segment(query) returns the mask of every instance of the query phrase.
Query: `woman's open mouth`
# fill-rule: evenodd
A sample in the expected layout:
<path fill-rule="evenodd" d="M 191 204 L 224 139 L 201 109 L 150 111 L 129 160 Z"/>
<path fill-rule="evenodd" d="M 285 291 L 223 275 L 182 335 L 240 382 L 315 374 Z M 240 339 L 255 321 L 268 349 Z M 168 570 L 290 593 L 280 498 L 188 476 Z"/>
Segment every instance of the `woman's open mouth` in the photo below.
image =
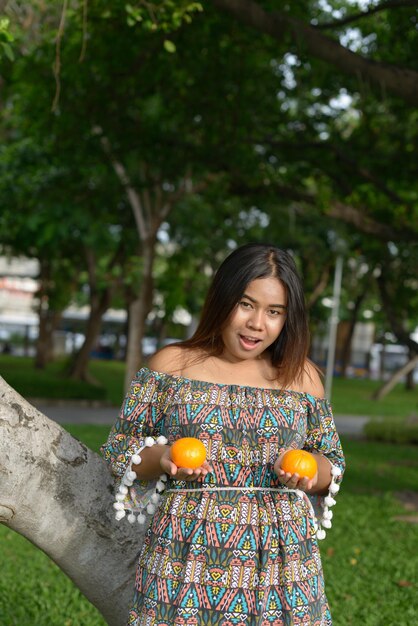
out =
<path fill-rule="evenodd" d="M 254 349 L 261 341 L 261 339 L 249 336 L 239 335 L 239 339 L 241 344 L 244 349 L 249 350 Z"/>

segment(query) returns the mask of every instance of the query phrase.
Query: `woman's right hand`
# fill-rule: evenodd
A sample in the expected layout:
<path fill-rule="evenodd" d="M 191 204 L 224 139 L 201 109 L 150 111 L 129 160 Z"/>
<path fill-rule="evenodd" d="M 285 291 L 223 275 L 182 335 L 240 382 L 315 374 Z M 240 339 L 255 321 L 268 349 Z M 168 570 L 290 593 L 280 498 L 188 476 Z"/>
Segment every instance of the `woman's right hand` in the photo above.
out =
<path fill-rule="evenodd" d="M 208 462 L 206 461 L 198 468 L 194 469 L 178 467 L 171 459 L 170 454 L 170 447 L 167 446 L 161 457 L 160 464 L 164 473 L 168 474 L 169 477 L 179 481 L 193 481 L 201 478 L 203 479 L 212 469 Z"/>

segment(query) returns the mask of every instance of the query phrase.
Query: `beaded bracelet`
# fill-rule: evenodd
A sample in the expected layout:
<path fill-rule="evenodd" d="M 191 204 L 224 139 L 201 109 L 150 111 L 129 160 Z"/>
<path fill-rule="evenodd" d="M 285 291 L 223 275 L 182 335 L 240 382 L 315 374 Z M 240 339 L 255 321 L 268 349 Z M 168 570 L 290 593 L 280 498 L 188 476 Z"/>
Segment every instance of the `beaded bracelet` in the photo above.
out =
<path fill-rule="evenodd" d="M 333 512 L 329 509 L 337 503 L 333 496 L 337 494 L 340 489 L 340 487 L 336 480 L 341 474 L 341 470 L 335 465 L 331 464 L 331 482 L 328 491 L 328 495 L 324 497 L 323 503 L 323 510 L 321 518 L 317 520 L 318 525 L 317 536 L 318 541 L 326 538 L 326 529 L 330 529 L 332 526 L 332 522 Z"/>
<path fill-rule="evenodd" d="M 156 444 L 165 445 L 168 443 L 167 438 L 161 435 L 156 440 L 152 437 L 146 437 L 143 446 L 135 450 L 131 457 L 130 462 L 121 480 L 118 491 L 115 497 L 115 501 L 113 507 L 116 511 L 115 517 L 118 522 L 126 516 L 125 503 L 125 499 L 129 492 L 129 489 L 137 478 L 136 472 L 132 469 L 132 465 L 139 465 L 142 461 L 140 454 L 145 448 L 150 447 Z M 135 514 L 132 510 L 127 517 L 128 521 L 133 524 L 136 521 L 143 525 L 146 521 L 146 517 L 142 510 L 145 509 L 147 513 L 151 515 L 155 512 L 163 491 L 166 487 L 167 475 L 163 473 L 160 476 L 155 487 L 155 491 L 150 497 L 148 503 L 139 508 L 139 513 Z"/>

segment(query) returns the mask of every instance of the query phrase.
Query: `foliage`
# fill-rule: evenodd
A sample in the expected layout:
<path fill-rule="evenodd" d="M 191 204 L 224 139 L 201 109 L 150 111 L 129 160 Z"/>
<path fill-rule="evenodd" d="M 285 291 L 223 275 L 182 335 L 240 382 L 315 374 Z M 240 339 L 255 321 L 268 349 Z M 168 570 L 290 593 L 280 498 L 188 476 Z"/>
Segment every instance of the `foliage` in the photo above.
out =
<path fill-rule="evenodd" d="M 12 62 L 15 59 L 12 45 L 14 41 L 14 37 L 10 29 L 10 20 L 3 16 L 0 20 L 0 57 L 4 55 Z"/>
<path fill-rule="evenodd" d="M 186 1 L 74 3 L 63 17 L 56 3 L 35 3 L 30 21 L 24 11 L 15 15 L 16 61 L 3 60 L 0 69 L 4 83 L 4 118 L 0 132 L 5 141 L 0 156 L 0 203 L 5 207 L 0 228 L 0 242 L 12 251 L 30 250 L 36 257 L 54 258 L 53 280 L 49 298 L 61 302 L 76 275 L 78 292 L 87 294 L 86 246 L 99 258 L 97 281 L 103 287 L 117 275 L 123 283 L 113 301 L 123 307 L 138 287 L 141 251 L 126 193 L 100 144 L 98 127 L 109 141 L 113 156 L 122 163 L 143 202 L 152 205 L 158 195 L 167 201 L 188 182 L 205 182 L 205 189 L 178 200 L 161 230 L 157 251 L 154 329 L 181 335 L 172 320 L 179 305 L 197 316 L 211 272 L 227 251 L 245 241 L 267 239 L 292 250 L 303 274 L 307 294 L 319 292 L 311 307 L 311 320 L 326 322 L 328 312 L 320 300 L 330 294 L 337 241 L 344 240 L 346 258 L 341 317 L 347 320 L 355 297 L 367 289 L 360 313 L 371 310 L 383 333 L 387 326 L 374 280 L 380 271 L 392 293 L 392 318 L 407 305 L 411 321 L 418 303 L 412 296 L 417 237 L 417 195 L 413 155 L 417 142 L 417 113 L 402 100 L 317 57 L 302 38 L 295 40 L 287 30 L 279 40 L 256 31 L 206 4 Z M 325 3 L 301 1 L 282 9 L 288 18 L 316 25 L 331 38 L 377 65 L 394 59 L 407 69 L 416 59 L 415 11 L 407 7 L 357 16 L 359 8 L 339 2 Z M 122 243 L 126 253 L 112 265 L 113 253 Z M 278 12 L 276 3 L 260 2 L 260 7 Z M 59 99 L 51 112 L 58 79 Z M 59 74 L 50 70 L 59 56 Z M 414 322 L 403 323 L 408 332 Z M 342 20 L 355 16 L 354 24 Z M 57 31 L 64 17 L 65 29 Z"/>
<path fill-rule="evenodd" d="M 177 30 L 185 23 L 190 24 L 195 13 L 203 11 L 202 3 L 196 2 L 187 1 L 175 2 L 171 0 L 164 0 L 163 2 L 155 3 L 150 2 L 146 4 L 142 3 L 138 5 L 126 4 L 127 22 L 129 26 L 134 26 L 140 24 L 145 30 L 154 31 L 160 30 L 164 32 L 171 32 Z M 175 47 L 167 50 L 169 52 L 175 52 Z"/>
<path fill-rule="evenodd" d="M 416 417 L 402 421 L 390 419 L 374 419 L 367 423 L 364 428 L 364 433 L 368 440 L 373 441 L 379 441 L 397 444 L 418 444 L 418 418 Z"/>

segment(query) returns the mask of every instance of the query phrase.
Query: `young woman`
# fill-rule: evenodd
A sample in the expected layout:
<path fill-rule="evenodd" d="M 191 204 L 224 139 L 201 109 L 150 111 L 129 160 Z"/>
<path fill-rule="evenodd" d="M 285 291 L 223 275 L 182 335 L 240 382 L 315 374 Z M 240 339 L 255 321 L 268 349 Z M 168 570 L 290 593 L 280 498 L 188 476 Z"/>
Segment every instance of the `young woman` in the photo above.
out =
<path fill-rule="evenodd" d="M 138 562 L 134 597 L 127 624 L 137 626 L 231 626 L 235 624 L 250 626 L 330 626 L 332 621 L 325 593 L 318 541 L 331 525 L 331 510 L 344 468 L 344 457 L 327 400 L 315 366 L 307 359 L 308 331 L 303 290 L 291 255 L 271 245 L 248 244 L 232 252 L 219 268 L 211 285 L 197 330 L 191 339 L 162 349 L 135 377 L 103 452 L 120 481 L 115 506 L 119 520 L 129 511 L 128 521 L 145 521 L 144 508 L 153 515 Z M 207 460 L 196 470 L 177 467 L 170 458 L 170 446 L 181 437 L 196 437 L 205 444 Z M 282 455 L 289 449 L 304 449 L 314 453 L 319 469 L 311 480 L 281 470 Z"/>

